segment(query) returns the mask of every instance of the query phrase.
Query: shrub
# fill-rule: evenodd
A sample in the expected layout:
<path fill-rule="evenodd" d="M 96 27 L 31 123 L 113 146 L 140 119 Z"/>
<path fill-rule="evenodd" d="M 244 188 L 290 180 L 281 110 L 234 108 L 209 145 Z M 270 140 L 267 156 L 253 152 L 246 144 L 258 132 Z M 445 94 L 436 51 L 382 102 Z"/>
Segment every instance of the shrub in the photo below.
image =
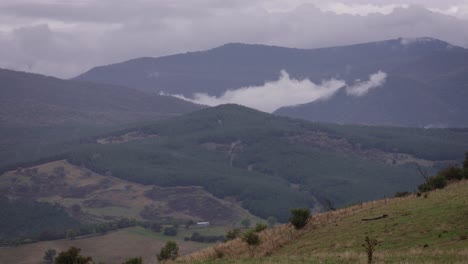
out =
<path fill-rule="evenodd" d="M 403 191 L 399 192 L 396 192 L 394 196 L 395 197 L 405 197 L 410 195 L 411 193 L 407 191 Z"/>
<path fill-rule="evenodd" d="M 165 227 L 163 234 L 167 236 L 176 236 L 177 234 L 178 233 L 176 228 L 174 227 L 167 227 L 166 229 Z"/>
<path fill-rule="evenodd" d="M 257 233 L 262 231 L 268 228 L 268 226 L 266 224 L 262 223 L 257 223 L 254 229 L 255 233 L 256 231 Z"/>
<path fill-rule="evenodd" d="M 463 162 L 463 167 L 464 169 L 468 169 L 468 152 L 465 153 L 465 158 Z"/>
<path fill-rule="evenodd" d="M 260 242 L 260 238 L 258 234 L 253 231 L 255 230 L 251 230 L 243 234 L 242 239 L 245 242 L 249 245 L 258 245 Z"/>
<path fill-rule="evenodd" d="M 250 219 L 246 219 L 248 218 L 244 219 L 241 221 L 241 225 L 245 228 L 246 228 L 250 227 L 251 223 Z"/>
<path fill-rule="evenodd" d="M 92 262 L 92 258 L 90 257 L 85 257 L 80 255 L 81 249 L 73 247 L 71 247 L 66 251 L 58 253 L 60 254 L 56 257 L 55 262 L 55 264 L 71 264 L 69 263 L 78 264 L 91 264 Z"/>
<path fill-rule="evenodd" d="M 157 256 L 158 261 L 174 260 L 175 259 L 178 257 L 178 252 L 179 248 L 175 241 L 167 241 L 165 245 Z"/>
<path fill-rule="evenodd" d="M 239 237 L 241 233 L 241 230 L 236 228 L 236 229 L 229 230 L 226 235 L 226 239 L 227 241 L 232 240 L 233 240 Z"/>
<path fill-rule="evenodd" d="M 310 212 L 308 208 L 292 208 L 294 209 L 290 209 L 292 215 L 291 216 L 289 219 L 289 220 L 293 226 L 297 229 L 302 229 L 307 223 L 307 221 L 310 215 Z"/>
<path fill-rule="evenodd" d="M 43 263 L 46 264 L 52 264 L 54 261 L 55 256 L 57 252 L 56 251 L 55 249 L 47 249 L 49 250 L 45 251 L 43 258 Z"/>
<path fill-rule="evenodd" d="M 468 179 L 468 168 L 465 168 L 461 171 L 463 172 L 461 173 L 463 178 L 466 179 Z"/>
<path fill-rule="evenodd" d="M 441 189 L 445 187 L 447 184 L 447 179 L 441 174 L 436 175 L 438 176 L 433 176 L 428 179 L 426 183 L 423 184 L 418 187 L 419 191 L 424 192 L 426 192 L 437 189 Z"/>
<path fill-rule="evenodd" d="M 438 172 L 438 175 L 445 177 L 446 179 L 450 181 L 453 180 L 460 180 L 463 178 L 461 169 L 455 166 L 450 166 Z"/>
<path fill-rule="evenodd" d="M 123 264 L 143 264 L 142 258 L 140 257 L 136 257 L 138 258 L 132 258 L 122 263 Z"/>

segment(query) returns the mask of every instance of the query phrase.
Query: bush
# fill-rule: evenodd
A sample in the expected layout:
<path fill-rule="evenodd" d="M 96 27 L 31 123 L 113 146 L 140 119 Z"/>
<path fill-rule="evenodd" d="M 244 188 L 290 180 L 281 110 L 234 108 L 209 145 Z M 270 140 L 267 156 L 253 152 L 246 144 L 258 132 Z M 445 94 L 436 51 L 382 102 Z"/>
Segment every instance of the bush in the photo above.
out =
<path fill-rule="evenodd" d="M 293 226 L 297 229 L 302 229 L 307 223 L 307 221 L 310 215 L 310 212 L 308 208 L 292 208 L 294 209 L 290 209 L 292 215 L 289 219 L 289 220 Z"/>
<path fill-rule="evenodd" d="M 177 234 L 178 233 L 176 228 L 174 227 L 167 227 L 166 229 L 165 227 L 163 234 L 167 236 L 176 236 Z"/>
<path fill-rule="evenodd" d="M 466 179 L 468 179 L 468 168 L 465 168 L 461 171 L 463 172 L 461 173 L 463 178 Z"/>
<path fill-rule="evenodd" d="M 243 234 L 242 239 L 245 242 L 249 245 L 258 245 L 260 242 L 260 238 L 258 234 L 253 231 L 255 230 L 251 230 Z"/>
<path fill-rule="evenodd" d="M 248 218 L 244 219 L 241 221 L 241 225 L 245 228 L 246 228 L 250 227 L 251 223 L 250 219 L 246 219 Z"/>
<path fill-rule="evenodd" d="M 227 241 L 232 240 L 233 240 L 239 237 L 241 233 L 241 230 L 236 228 L 236 229 L 229 230 L 226 235 L 226 239 Z"/>
<path fill-rule="evenodd" d="M 257 233 L 262 231 L 268 228 L 268 226 L 266 224 L 262 223 L 257 223 L 254 229 L 255 233 L 256 231 Z"/>
<path fill-rule="evenodd" d="M 157 256 L 158 261 L 174 260 L 175 259 L 178 257 L 178 252 L 179 248 L 175 241 L 167 241 L 165 245 Z"/>
<path fill-rule="evenodd" d="M 43 263 L 46 264 L 53 264 L 56 253 L 57 253 L 55 249 L 47 249 L 49 250 L 45 251 L 43 258 Z"/>
<path fill-rule="evenodd" d="M 399 191 L 401 192 L 396 192 L 394 196 L 395 197 L 405 197 L 410 195 L 411 193 L 407 191 Z"/>
<path fill-rule="evenodd" d="M 93 263 L 91 257 L 85 257 L 80 255 L 81 249 L 73 247 L 71 247 L 66 251 L 58 253 L 60 254 L 56 257 L 55 262 L 55 264 L 71 264 L 69 263 L 78 264 L 89 264 Z"/>
<path fill-rule="evenodd" d="M 140 257 L 136 257 L 138 258 L 132 258 L 128 260 L 121 264 L 143 264 L 142 258 Z"/>
<path fill-rule="evenodd" d="M 438 172 L 438 175 L 445 177 L 448 181 L 455 180 L 460 180 L 463 178 L 462 173 L 462 169 L 459 168 L 455 166 L 450 166 Z"/>
<path fill-rule="evenodd" d="M 424 192 L 426 192 L 437 189 L 443 189 L 447 184 L 447 179 L 443 176 L 445 175 L 438 174 L 440 175 L 430 177 L 427 181 L 427 182 L 423 184 L 418 187 L 419 191 Z"/>

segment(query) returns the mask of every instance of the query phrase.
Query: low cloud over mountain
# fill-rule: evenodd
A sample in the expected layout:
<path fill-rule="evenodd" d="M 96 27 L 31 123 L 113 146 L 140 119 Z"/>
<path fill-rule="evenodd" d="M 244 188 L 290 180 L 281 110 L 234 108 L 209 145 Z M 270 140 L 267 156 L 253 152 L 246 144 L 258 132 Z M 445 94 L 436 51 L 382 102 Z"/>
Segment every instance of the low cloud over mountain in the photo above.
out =
<path fill-rule="evenodd" d="M 318 100 L 326 100 L 340 89 L 345 88 L 348 95 L 355 96 L 363 96 L 370 90 L 384 84 L 387 74 L 381 71 L 369 76 L 369 80 L 365 81 L 357 80 L 353 85 L 348 85 L 345 80 L 335 79 L 325 80 L 317 84 L 308 79 L 299 80 L 291 78 L 289 74 L 283 70 L 280 74 L 278 81 L 267 82 L 263 85 L 259 86 L 255 86 L 243 87 L 239 89 L 226 91 L 220 96 L 211 96 L 205 93 L 195 93 L 192 99 L 179 94 L 173 96 L 181 99 L 199 104 L 214 106 L 231 103 L 243 105 L 263 111 L 271 113 L 281 107 L 309 103 Z"/>

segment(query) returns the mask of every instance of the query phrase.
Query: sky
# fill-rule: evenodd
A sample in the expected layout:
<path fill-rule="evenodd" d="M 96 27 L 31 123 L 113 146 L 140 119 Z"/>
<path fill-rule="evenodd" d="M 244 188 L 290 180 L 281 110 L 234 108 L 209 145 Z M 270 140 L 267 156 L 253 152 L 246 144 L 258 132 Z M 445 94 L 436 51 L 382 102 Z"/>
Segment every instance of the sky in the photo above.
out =
<path fill-rule="evenodd" d="M 231 1 L 215 0 L 0 0 L 0 68 L 5 68 L 39 73 L 64 78 L 71 78 L 93 67 L 119 62 L 139 57 L 155 57 L 178 53 L 208 49 L 232 42 L 252 43 L 301 48 L 314 48 L 358 43 L 397 38 L 433 37 L 461 46 L 468 47 L 468 0 L 376 0 L 370 1 L 358 0 L 340 1 L 328 0 L 237 0 Z"/>

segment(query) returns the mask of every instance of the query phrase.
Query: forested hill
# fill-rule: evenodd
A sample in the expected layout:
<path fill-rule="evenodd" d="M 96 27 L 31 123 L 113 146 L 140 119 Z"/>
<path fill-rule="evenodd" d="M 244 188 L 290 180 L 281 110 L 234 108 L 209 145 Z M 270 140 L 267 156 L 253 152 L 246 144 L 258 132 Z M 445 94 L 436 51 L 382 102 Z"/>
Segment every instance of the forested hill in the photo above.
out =
<path fill-rule="evenodd" d="M 385 196 L 391 196 L 397 191 L 412 190 L 424 180 L 416 169 L 416 163 L 430 170 L 461 158 L 468 147 L 468 131 L 462 130 L 353 126 L 312 123 L 268 114 L 236 105 L 224 105 L 202 110 L 152 124 L 133 128 L 99 137 L 94 144 L 83 144 L 65 156 L 73 164 L 83 166 L 102 174 L 109 173 L 125 180 L 162 186 L 200 186 L 220 198 L 234 198 L 252 213 L 265 218 L 272 214 L 285 222 L 290 207 L 307 206 L 319 210 L 331 202 L 338 206 Z"/>

